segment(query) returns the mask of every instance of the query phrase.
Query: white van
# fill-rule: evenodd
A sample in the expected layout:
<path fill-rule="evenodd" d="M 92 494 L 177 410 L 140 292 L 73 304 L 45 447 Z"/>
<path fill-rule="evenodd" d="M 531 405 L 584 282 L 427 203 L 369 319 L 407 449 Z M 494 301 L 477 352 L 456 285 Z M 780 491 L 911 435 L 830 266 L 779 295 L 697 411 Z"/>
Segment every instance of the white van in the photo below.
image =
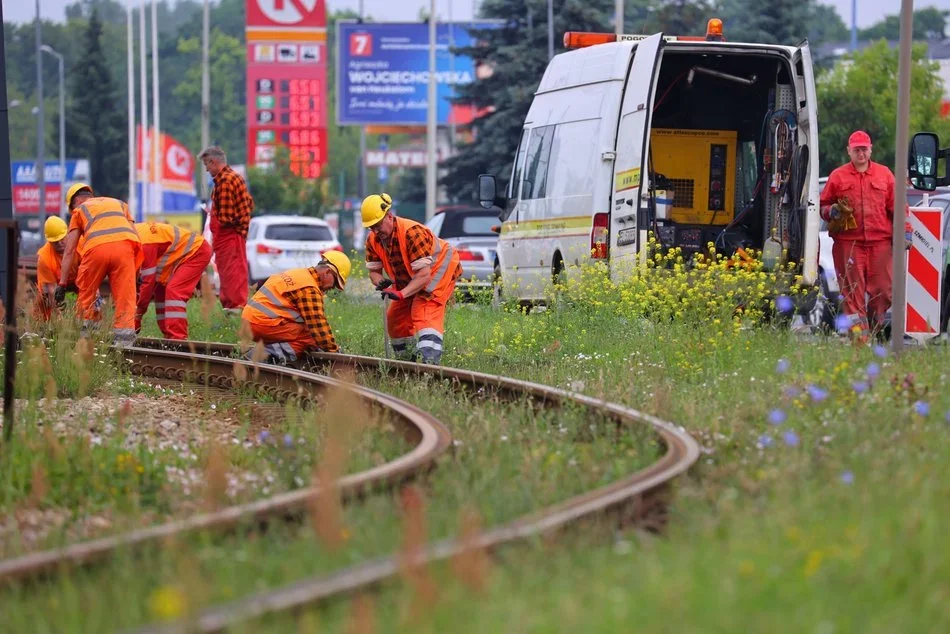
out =
<path fill-rule="evenodd" d="M 498 205 L 503 211 L 496 265 L 504 295 L 524 301 L 543 300 L 545 288 L 559 275 L 571 275 L 571 267 L 597 260 L 608 260 L 612 278 L 619 279 L 636 265 L 650 230 L 662 244 L 694 253 L 713 241 L 726 254 L 744 246 L 782 254 L 799 264 L 805 283 L 816 283 L 819 230 L 817 103 L 811 56 L 807 43 L 798 47 L 721 41 L 721 21 L 711 19 L 708 37 L 642 36 L 566 32 L 565 46 L 575 49 L 555 56 L 547 66 L 528 113 L 506 192 L 498 193 L 494 176 L 479 175 L 478 190 L 482 206 Z"/>

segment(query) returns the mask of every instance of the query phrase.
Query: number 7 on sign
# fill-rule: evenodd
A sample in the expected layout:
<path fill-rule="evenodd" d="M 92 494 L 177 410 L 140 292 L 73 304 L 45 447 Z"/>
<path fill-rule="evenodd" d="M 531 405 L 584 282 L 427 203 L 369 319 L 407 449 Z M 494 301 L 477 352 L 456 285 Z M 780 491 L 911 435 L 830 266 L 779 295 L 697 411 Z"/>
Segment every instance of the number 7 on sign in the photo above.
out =
<path fill-rule="evenodd" d="M 350 35 L 350 55 L 355 57 L 364 56 L 368 56 L 372 54 L 372 36 L 367 33 L 354 33 Z"/>

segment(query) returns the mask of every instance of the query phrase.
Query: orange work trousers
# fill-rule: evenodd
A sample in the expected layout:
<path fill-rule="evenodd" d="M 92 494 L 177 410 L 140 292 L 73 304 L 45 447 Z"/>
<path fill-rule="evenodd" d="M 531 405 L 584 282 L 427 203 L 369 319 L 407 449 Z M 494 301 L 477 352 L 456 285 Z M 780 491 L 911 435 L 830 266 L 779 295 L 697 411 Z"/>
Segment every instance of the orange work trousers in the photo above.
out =
<path fill-rule="evenodd" d="M 76 283 L 79 290 L 78 299 L 78 310 L 82 313 L 84 332 L 99 322 L 101 315 L 96 305 L 96 300 L 99 288 L 104 278 L 108 277 L 114 310 L 113 331 L 117 339 L 127 340 L 135 338 L 136 293 L 136 253 L 135 244 L 127 239 L 98 245 L 85 252 L 77 274 Z"/>
<path fill-rule="evenodd" d="M 390 337 L 394 355 L 398 358 L 415 360 L 420 357 L 423 363 L 437 364 L 441 362 L 446 305 L 445 301 L 434 297 L 426 298 L 416 295 L 406 299 L 392 301 L 387 312 L 388 333 Z M 414 349 L 410 349 L 414 342 Z"/>
<path fill-rule="evenodd" d="M 245 319 L 244 321 L 248 324 L 254 340 L 261 341 L 265 344 L 280 343 L 286 343 L 290 345 L 298 357 L 305 351 L 315 349 L 316 343 L 310 334 L 306 325 L 290 321 L 279 321 L 275 320 L 270 324 L 255 323 Z"/>

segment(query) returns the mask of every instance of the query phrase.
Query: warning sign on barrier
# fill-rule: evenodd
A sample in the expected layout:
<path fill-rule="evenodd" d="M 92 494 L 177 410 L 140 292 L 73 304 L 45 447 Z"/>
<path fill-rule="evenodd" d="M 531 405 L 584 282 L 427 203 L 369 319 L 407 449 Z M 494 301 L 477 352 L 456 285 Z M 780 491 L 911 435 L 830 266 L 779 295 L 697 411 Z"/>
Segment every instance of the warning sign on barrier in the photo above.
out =
<path fill-rule="evenodd" d="M 909 219 L 913 232 L 912 245 L 907 259 L 906 306 L 906 333 L 916 339 L 923 341 L 936 336 L 939 332 L 942 281 L 944 257 L 942 240 L 943 230 L 943 210 L 936 208 L 910 208 Z"/>

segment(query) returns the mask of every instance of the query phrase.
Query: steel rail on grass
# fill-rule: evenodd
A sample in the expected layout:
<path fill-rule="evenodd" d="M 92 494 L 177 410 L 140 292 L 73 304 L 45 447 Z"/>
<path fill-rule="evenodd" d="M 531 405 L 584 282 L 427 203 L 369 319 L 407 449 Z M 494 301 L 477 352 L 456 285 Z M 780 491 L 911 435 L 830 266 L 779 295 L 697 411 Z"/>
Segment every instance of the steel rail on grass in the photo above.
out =
<path fill-rule="evenodd" d="M 233 389 L 245 385 L 283 401 L 293 399 L 310 400 L 331 389 L 346 390 L 371 406 L 387 411 L 394 418 L 393 422 L 414 446 L 408 453 L 371 469 L 342 477 L 336 483 L 337 493 L 345 500 L 385 487 L 391 487 L 430 469 L 451 444 L 452 438 L 447 428 L 433 416 L 401 400 L 374 390 L 329 377 L 298 370 L 219 356 L 199 355 L 186 352 L 132 347 L 123 351 L 133 373 L 145 377 L 180 380 L 225 389 Z M 228 530 L 247 522 L 261 523 L 271 519 L 299 515 L 321 491 L 319 487 L 310 487 L 283 493 L 260 500 L 104 538 L 0 561 L 0 581 L 23 580 L 56 571 L 65 566 L 93 563 L 122 549 L 137 547 L 194 531 Z M 235 366 L 243 366 L 249 379 L 241 382 L 235 378 Z"/>
<path fill-rule="evenodd" d="M 529 397 L 548 406 L 580 405 L 619 425 L 649 425 L 667 450 L 657 462 L 611 483 L 489 529 L 474 539 L 445 539 L 431 543 L 410 561 L 397 554 L 376 559 L 332 573 L 304 579 L 276 589 L 253 594 L 241 599 L 204 610 L 188 621 L 148 626 L 134 631 L 140 634 L 168 634 L 180 632 L 220 632 L 240 622 L 270 614 L 298 609 L 376 585 L 395 576 L 407 567 L 419 567 L 474 551 L 492 549 L 527 538 L 553 532 L 581 520 L 619 511 L 627 521 L 639 522 L 665 512 L 666 500 L 672 480 L 689 469 L 699 456 L 699 445 L 685 430 L 658 418 L 614 403 L 531 382 L 483 373 L 361 356 L 319 353 L 308 356 L 310 362 L 327 368 L 392 373 L 448 379 L 456 385 L 488 390 L 518 398 Z M 227 344 L 175 343 L 164 340 L 145 340 L 143 346 L 195 348 L 218 354 L 235 354 L 238 348 Z"/>

